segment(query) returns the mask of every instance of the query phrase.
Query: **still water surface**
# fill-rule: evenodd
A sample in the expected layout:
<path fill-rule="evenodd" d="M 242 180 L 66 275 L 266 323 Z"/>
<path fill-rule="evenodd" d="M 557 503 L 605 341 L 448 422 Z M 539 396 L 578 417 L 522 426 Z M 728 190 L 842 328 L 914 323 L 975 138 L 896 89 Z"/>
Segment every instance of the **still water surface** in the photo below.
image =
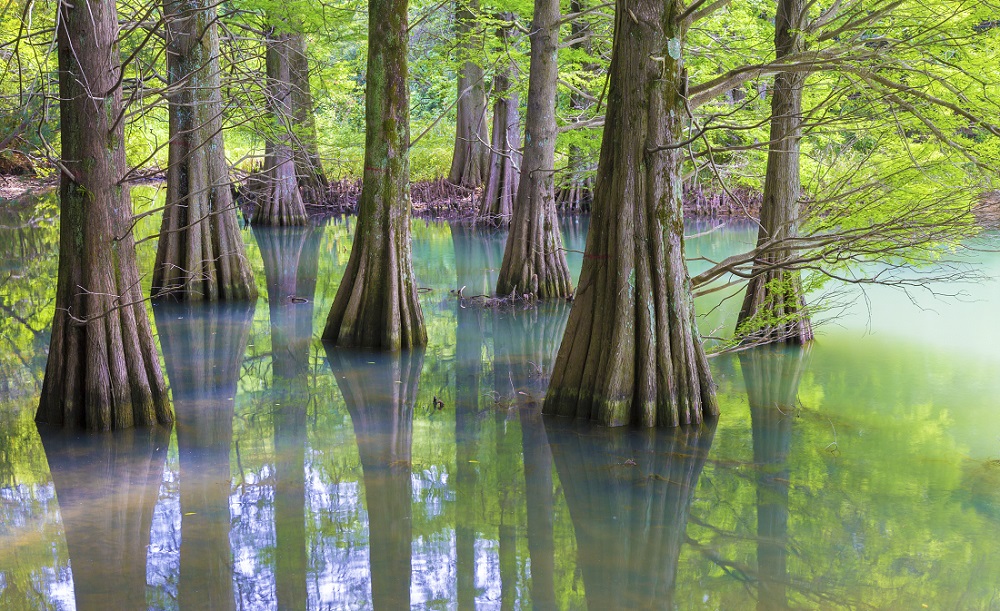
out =
<path fill-rule="evenodd" d="M 461 299 L 491 291 L 502 255 L 503 237 L 445 223 L 413 222 L 413 250 L 430 340 L 426 350 L 393 356 L 326 349 L 317 339 L 349 255 L 354 220 L 332 221 L 319 228 L 245 231 L 263 297 L 254 306 L 157 306 L 153 312 L 178 421 L 174 430 L 87 436 L 37 430 L 32 420 L 44 366 L 56 271 L 57 230 L 51 201 L 5 214 L 0 227 L 0 609 L 404 609 L 826 608 L 957 609 L 1000 608 L 1000 462 L 1000 359 L 996 315 L 1000 292 L 993 281 L 966 287 L 963 299 L 939 301 L 876 289 L 822 329 L 820 339 L 807 351 L 764 350 L 712 358 L 723 412 L 717 424 L 671 431 L 608 430 L 539 416 L 539 403 L 568 312 L 567 302 L 510 311 L 482 310 Z M 752 243 L 752 227 L 730 227 L 690 241 L 688 255 L 720 258 Z M 729 333 L 739 302 L 701 299 L 703 333 Z M 572 268 L 579 271 L 587 219 L 562 222 Z M 981 254 L 986 275 L 1000 276 L 1000 257 Z M 144 272 L 152 263 L 153 243 L 140 246 Z"/>

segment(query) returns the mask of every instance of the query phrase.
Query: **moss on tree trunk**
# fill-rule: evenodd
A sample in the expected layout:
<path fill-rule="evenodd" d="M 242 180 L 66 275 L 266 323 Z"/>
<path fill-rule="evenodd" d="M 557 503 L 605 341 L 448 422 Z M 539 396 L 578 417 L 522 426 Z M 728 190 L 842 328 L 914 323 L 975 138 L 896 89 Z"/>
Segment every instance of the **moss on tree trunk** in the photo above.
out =
<path fill-rule="evenodd" d="M 460 66 L 457 84 L 456 135 L 449 181 L 455 184 L 471 188 L 482 185 L 486 177 L 490 153 L 488 134 L 486 93 L 483 69 L 472 59 L 483 41 L 476 31 L 479 6 L 479 0 L 456 0 L 456 11 L 455 18 Z"/>
<path fill-rule="evenodd" d="M 690 283 L 684 260 L 681 196 L 680 151 L 670 146 L 680 140 L 684 113 L 683 28 L 676 21 L 682 7 L 680 1 L 620 0 L 617 7 L 607 111 L 593 210 L 578 291 L 557 358 L 544 407 L 545 413 L 596 420 L 606 425 L 674 426 L 699 422 L 718 413 L 713 382 L 696 323 Z"/>
<path fill-rule="evenodd" d="M 140 284 L 131 226 L 133 218 L 131 203 L 126 187 L 120 182 L 125 173 L 117 16 L 114 3 L 82 0 L 73 4 L 60 4 L 57 34 L 59 57 L 59 83 L 63 171 L 60 176 L 60 257 L 55 309 L 46 371 L 36 420 L 57 426 L 80 427 L 103 431 L 172 422 L 172 414 Z"/>
<path fill-rule="evenodd" d="M 486 183 L 481 198 L 477 214 L 477 222 L 492 225 L 507 225 L 511 219 L 520 177 L 521 154 L 518 148 L 520 141 L 520 120 L 518 96 L 510 81 L 516 69 L 514 62 L 498 70 L 493 80 L 494 97 L 492 141 Z M 498 32 L 498 38 L 506 45 L 511 35 L 510 28 L 501 28 Z M 501 19 L 513 20 L 513 14 L 502 14 Z"/>
<path fill-rule="evenodd" d="M 768 157 L 757 246 L 796 237 L 799 223 L 801 188 L 799 163 L 802 114 L 802 91 L 806 76 L 803 72 L 787 72 L 776 75 L 772 95 L 772 111 Z M 785 269 L 785 265 L 794 255 L 789 247 L 769 248 L 756 260 L 738 319 L 736 333 L 748 342 L 757 343 L 781 342 L 803 344 L 814 338 L 799 271 Z M 806 18 L 804 0 L 778 0 L 775 27 L 776 60 L 801 52 L 804 47 L 803 26 Z"/>
<path fill-rule="evenodd" d="M 326 323 L 323 339 L 335 345 L 397 350 L 426 345 L 427 336 L 412 269 L 410 235 L 409 148 L 409 108 L 407 56 L 407 0 L 374 0 L 369 7 L 369 38 L 366 92 L 366 133 L 365 164 L 357 227 L 349 261 Z"/>
<path fill-rule="evenodd" d="M 215 5 L 207 0 L 188 2 L 165 0 L 168 78 L 172 92 L 169 96 L 170 140 L 168 158 L 166 203 L 159 238 L 152 285 L 152 297 L 168 295 L 180 300 L 242 300 L 256 298 L 257 290 L 239 229 L 236 207 L 233 200 L 222 132 L 222 104 L 220 91 L 219 50 Z"/>
<path fill-rule="evenodd" d="M 555 113 L 558 75 L 557 53 L 558 49 L 560 12 L 558 0 L 534 0 L 534 15 L 530 34 L 531 50 L 522 168 L 512 220 L 497 285 L 497 295 L 528 294 L 541 298 L 569 297 L 574 292 L 557 220 L 554 193 L 554 163 L 557 128 Z"/>

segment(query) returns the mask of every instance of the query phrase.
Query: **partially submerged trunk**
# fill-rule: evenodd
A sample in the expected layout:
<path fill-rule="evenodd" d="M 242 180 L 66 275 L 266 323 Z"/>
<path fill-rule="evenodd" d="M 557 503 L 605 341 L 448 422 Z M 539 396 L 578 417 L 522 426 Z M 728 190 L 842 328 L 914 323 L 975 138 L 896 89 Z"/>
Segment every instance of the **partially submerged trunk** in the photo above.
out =
<path fill-rule="evenodd" d="M 233 561 L 230 537 L 232 522 L 230 507 L 231 476 L 230 463 L 235 399 L 241 364 L 247 347 L 254 308 L 253 304 L 197 306 L 158 304 L 154 310 L 177 417 L 177 442 L 180 476 L 181 539 L 178 601 L 181 608 L 234 609 Z"/>
<path fill-rule="evenodd" d="M 718 413 L 713 382 L 697 327 L 689 278 L 684 258 L 680 163 L 682 152 L 670 146 L 681 139 L 684 104 L 685 71 L 681 57 L 684 32 L 676 20 L 682 9 L 680 1 L 622 0 L 618 1 L 607 111 L 593 211 L 578 291 L 557 358 L 544 407 L 545 413 L 595 420 L 606 425 L 672 426 L 699 422 Z"/>
<path fill-rule="evenodd" d="M 222 132 L 222 101 L 220 92 L 219 43 L 216 23 L 216 5 L 206 0 L 187 1 L 163 0 L 166 23 L 168 79 L 173 92 L 169 96 L 170 141 L 168 156 L 166 205 L 161 226 L 152 283 L 153 298 L 166 295 L 181 300 L 243 300 L 256 298 L 256 288 L 239 228 L 236 207 L 233 200 Z"/>
<path fill-rule="evenodd" d="M 482 41 L 475 31 L 478 16 L 479 0 L 456 0 L 456 34 L 459 40 L 460 67 L 457 85 L 458 102 L 456 108 L 456 135 L 449 181 L 460 186 L 474 188 L 482 185 L 486 177 L 489 154 L 486 93 L 483 68 L 472 60 Z"/>
<path fill-rule="evenodd" d="M 301 32 L 297 31 L 291 35 L 290 46 L 291 62 L 290 71 L 292 91 L 292 105 L 296 139 L 294 148 L 296 173 L 300 192 L 305 203 L 320 204 L 326 201 L 329 183 L 323 169 L 318 149 L 318 137 L 314 114 L 314 107 L 309 74 L 309 66 L 305 35 Z"/>
<path fill-rule="evenodd" d="M 422 350 L 377 355 L 354 352 L 328 347 L 327 356 L 343 396 L 353 424 L 363 471 L 369 536 L 369 552 L 373 610 L 410 609 L 411 558 L 412 552 L 412 442 L 413 412 L 424 355 Z"/>
<path fill-rule="evenodd" d="M 125 173 L 119 55 L 117 45 L 118 21 L 114 3 L 82 0 L 73 4 L 59 4 L 58 44 L 62 161 L 65 170 L 60 173 L 60 255 L 55 307 L 46 371 L 36 420 L 54 425 L 104 431 L 172 422 L 172 414 L 141 288 L 131 227 L 133 216 L 128 191 L 120 182 Z"/>
<path fill-rule="evenodd" d="M 113 609 L 147 609 L 146 592 L 147 556 L 151 542 L 151 530 L 170 439 L 170 429 L 158 426 L 82 436 L 41 426 L 39 432 L 51 474 L 65 536 L 72 574 L 76 608 L 82 611 Z"/>
<path fill-rule="evenodd" d="M 578 549 L 576 569 L 582 576 L 589 609 L 671 609 L 681 546 L 687 540 L 686 528 L 690 507 L 715 434 L 715 423 L 665 430 L 621 430 L 595 429 L 584 424 L 549 418 L 545 424 L 559 478 L 574 527 Z M 623 462 L 623 457 L 631 458 L 631 464 Z"/>
<path fill-rule="evenodd" d="M 554 164 L 557 127 L 555 114 L 558 74 L 557 54 L 559 37 L 560 8 L 558 0 L 535 0 L 531 35 L 531 50 L 523 158 L 514 211 L 497 286 L 497 295 L 527 294 L 540 298 L 564 298 L 572 295 L 573 289 L 557 219 L 554 192 Z"/>
<path fill-rule="evenodd" d="M 366 89 L 366 132 L 365 165 L 356 231 L 349 261 L 326 323 L 323 339 L 335 345 L 381 349 L 393 351 L 427 345 L 427 336 L 411 262 L 409 168 L 409 106 L 407 56 L 407 0 L 373 0 L 369 7 L 369 40 Z"/>
<path fill-rule="evenodd" d="M 507 225 L 511 220 L 520 177 L 521 156 L 518 147 L 520 140 L 520 121 L 518 97 L 511 81 L 517 66 L 512 62 L 498 71 L 493 80 L 494 97 L 492 140 L 490 151 L 487 178 L 477 214 L 477 222 L 493 225 Z M 497 36 L 506 44 L 510 37 L 510 28 L 500 28 Z M 513 20 L 513 14 L 503 14 L 502 19 Z"/>
<path fill-rule="evenodd" d="M 292 34 L 272 28 L 268 35 L 266 52 L 267 94 L 272 120 L 267 138 L 261 190 L 254 195 L 255 205 L 251 218 L 255 225 L 274 226 L 302 225 L 308 221 L 303 199 L 299 191 L 293 147 L 295 143 L 292 86 L 292 65 L 294 54 Z"/>
<path fill-rule="evenodd" d="M 757 243 L 758 247 L 796 237 L 798 233 L 801 191 L 799 160 L 802 116 L 802 91 L 806 76 L 802 71 L 776 74 L 772 95 L 772 110 L 768 157 Z M 747 343 L 767 343 L 778 342 L 805 344 L 814 338 L 799 271 L 786 269 L 787 264 L 794 256 L 787 244 L 769 249 L 756 259 L 737 324 L 736 333 Z M 805 43 L 802 31 L 806 15 L 806 0 L 778 0 L 775 27 L 776 60 L 801 52 Z"/>

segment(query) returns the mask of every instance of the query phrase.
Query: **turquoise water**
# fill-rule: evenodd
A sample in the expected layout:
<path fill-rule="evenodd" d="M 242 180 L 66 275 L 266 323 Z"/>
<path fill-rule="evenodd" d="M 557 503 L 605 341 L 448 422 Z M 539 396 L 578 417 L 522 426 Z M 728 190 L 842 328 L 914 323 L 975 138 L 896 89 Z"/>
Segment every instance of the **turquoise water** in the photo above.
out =
<path fill-rule="evenodd" d="M 153 313 L 178 422 L 174 429 L 107 435 L 40 434 L 32 421 L 44 364 L 55 282 L 57 234 L 53 205 L 45 203 L 4 213 L 0 233 L 0 608 L 492 609 L 781 608 L 1000 609 L 1000 548 L 992 539 L 1000 520 L 1000 375 L 996 313 L 1000 289 L 994 280 L 938 288 L 953 299 L 870 287 L 819 328 L 819 340 L 807 351 L 761 350 L 712 358 L 723 414 L 712 426 L 672 431 L 611 430 L 538 416 L 539 403 L 570 304 L 554 303 L 531 309 L 485 310 L 457 297 L 489 293 L 499 268 L 504 236 L 440 222 L 413 221 L 413 254 L 431 344 L 423 351 L 393 356 L 326 349 L 317 339 L 349 254 L 354 221 L 344 218 L 316 228 L 245 231 L 250 256 L 264 295 L 254 306 L 158 306 Z M 688 256 L 720 258 L 753 242 L 752 226 L 729 226 L 690 242 Z M 717 294 L 698 301 L 703 334 L 730 334 L 740 296 L 721 302 Z M 588 219 L 566 218 L 562 227 L 574 274 L 579 270 Z M 989 278 L 1000 276 L 1000 256 L 978 252 L 980 270 Z M 153 244 L 141 245 L 141 268 L 149 273 Z"/>

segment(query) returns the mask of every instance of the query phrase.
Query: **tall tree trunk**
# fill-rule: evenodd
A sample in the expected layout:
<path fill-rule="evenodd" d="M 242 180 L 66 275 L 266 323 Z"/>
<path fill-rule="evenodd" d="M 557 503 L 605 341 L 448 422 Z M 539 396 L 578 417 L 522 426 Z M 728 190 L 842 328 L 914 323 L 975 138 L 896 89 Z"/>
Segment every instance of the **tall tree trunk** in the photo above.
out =
<path fill-rule="evenodd" d="M 455 184 L 472 188 L 482 185 L 486 177 L 489 157 L 486 92 L 483 68 L 472 60 L 473 55 L 479 51 L 480 36 L 475 33 L 479 8 L 479 0 L 456 0 L 456 33 L 459 39 L 459 49 L 461 65 L 457 85 L 458 102 L 456 108 L 456 136 L 449 180 Z"/>
<path fill-rule="evenodd" d="M 234 402 L 241 365 L 247 347 L 254 308 L 252 303 L 230 306 L 174 306 L 159 303 L 154 311 L 177 416 L 177 439 L 180 473 L 181 542 L 178 601 L 181 608 L 235 609 L 233 563 L 230 536 L 232 521 L 230 509 L 231 476 L 230 455 L 233 433 Z"/>
<path fill-rule="evenodd" d="M 477 222 L 493 225 L 507 225 L 511 220 L 520 177 L 521 154 L 518 148 L 520 133 L 519 100 L 510 80 L 516 72 L 516 65 L 512 62 L 498 71 L 493 80 L 494 97 L 492 142 L 490 151 L 487 178 L 477 214 Z M 506 47 L 511 36 L 511 28 L 505 27 L 498 30 L 498 37 Z M 513 21 L 513 14 L 505 13 L 499 19 Z"/>
<path fill-rule="evenodd" d="M 578 146 L 571 145 L 569 150 L 568 175 L 557 195 L 557 207 L 562 210 L 573 210 L 584 211 L 589 210 L 593 196 L 593 178 L 591 174 L 594 168 L 591 161 Z M 574 20 L 571 27 L 572 48 L 581 53 L 590 54 L 592 49 L 590 38 L 591 28 L 585 17 L 581 16 Z M 591 107 L 592 101 L 575 91 L 570 94 L 570 106 L 579 121 L 587 109 Z M 580 13 L 585 9 L 584 2 L 580 0 L 570 0 L 570 13 Z M 584 70 L 594 72 L 595 66 L 591 64 L 584 66 Z"/>
<path fill-rule="evenodd" d="M 170 428 L 157 426 L 78 437 L 44 426 L 39 431 L 50 469 L 64 529 L 72 573 L 77 609 L 84 611 L 101 611 L 109 609 L 145 609 L 147 560 L 152 524 L 170 439 Z"/>
<path fill-rule="evenodd" d="M 272 118 L 266 145 L 263 175 L 263 191 L 255 196 L 256 204 L 252 216 L 252 222 L 257 225 L 274 226 L 302 225 L 307 222 L 306 210 L 299 190 L 295 164 L 293 124 L 292 64 L 295 53 L 291 33 L 273 28 L 268 35 L 266 52 L 267 96 Z"/>
<path fill-rule="evenodd" d="M 295 164 L 299 188 L 305 202 L 313 204 L 321 204 L 326 200 L 329 183 L 323 169 L 318 149 L 318 137 L 314 114 L 314 107 L 309 74 L 309 66 L 305 36 L 301 31 L 297 31 L 291 35 L 290 45 L 291 51 L 291 68 L 292 104 L 294 123 L 296 127 Z"/>
<path fill-rule="evenodd" d="M 130 196 L 120 181 L 125 173 L 117 14 L 114 3 L 82 0 L 74 3 L 60 3 L 57 29 L 62 159 L 65 170 L 60 173 L 60 258 L 54 317 L 46 371 L 36 420 L 57 426 L 80 427 L 104 431 L 172 421 L 171 409 L 141 290 L 131 226 L 133 218 Z"/>
<path fill-rule="evenodd" d="M 582 573 L 588 608 L 605 610 L 626 609 L 671 609 L 681 545 L 685 540 L 689 509 L 715 433 L 715 423 L 669 430 L 598 430 L 560 419 L 548 419 L 544 424 L 576 534 L 578 571 Z M 623 457 L 629 457 L 634 464 L 623 464 Z"/>
<path fill-rule="evenodd" d="M 578 291 L 556 363 L 544 407 L 545 413 L 597 420 L 606 425 L 674 426 L 699 422 L 718 413 L 713 382 L 696 324 L 691 287 L 684 260 L 682 207 L 681 152 L 669 146 L 681 140 L 686 76 L 681 57 L 684 32 L 677 19 L 682 9 L 681 0 L 618 0 L 607 110 L 593 211 Z"/>
<path fill-rule="evenodd" d="M 801 189 L 799 162 L 802 115 L 802 90 L 807 76 L 799 71 L 776 74 L 772 96 L 772 110 L 768 158 L 757 243 L 759 247 L 774 241 L 783 241 L 798 235 Z M 805 300 L 799 272 L 783 268 L 794 254 L 788 246 L 770 249 L 755 260 L 753 272 L 738 319 L 736 333 L 748 342 L 759 343 L 781 342 L 803 344 L 813 340 L 813 332 Z M 775 44 L 777 61 L 804 50 L 805 0 L 778 0 L 775 24 Z"/>
<path fill-rule="evenodd" d="M 558 49 L 560 13 L 559 0 L 535 0 L 531 35 L 531 52 L 522 168 L 514 211 L 497 286 L 497 294 L 505 295 L 515 292 L 545 298 L 570 297 L 574 291 L 559 230 L 554 197 L 554 160 L 557 130 L 555 113 L 558 75 L 557 53 Z"/>
<path fill-rule="evenodd" d="M 184 300 L 242 300 L 255 298 L 257 293 L 238 223 L 236 207 L 233 200 L 222 132 L 222 101 L 220 92 L 219 43 L 216 22 L 216 5 L 208 0 L 197 0 L 193 3 L 179 0 L 164 0 L 169 84 L 173 91 L 169 96 L 170 140 L 168 157 L 166 206 L 163 215 L 152 282 L 152 297 L 165 295 Z"/>
<path fill-rule="evenodd" d="M 363 471 L 368 522 L 372 589 L 372 608 L 376 610 L 410 609 L 411 556 L 412 552 L 412 442 L 413 410 L 424 357 L 422 349 L 377 356 L 349 352 L 328 347 L 327 354 L 353 423 Z"/>
<path fill-rule="evenodd" d="M 409 108 L 407 54 L 407 0 L 373 0 L 369 6 L 369 42 L 366 91 L 366 133 L 365 166 L 356 232 L 349 261 L 326 323 L 323 339 L 335 345 L 397 350 L 426 345 L 427 336 L 412 269 L 410 235 L 409 150 Z"/>

